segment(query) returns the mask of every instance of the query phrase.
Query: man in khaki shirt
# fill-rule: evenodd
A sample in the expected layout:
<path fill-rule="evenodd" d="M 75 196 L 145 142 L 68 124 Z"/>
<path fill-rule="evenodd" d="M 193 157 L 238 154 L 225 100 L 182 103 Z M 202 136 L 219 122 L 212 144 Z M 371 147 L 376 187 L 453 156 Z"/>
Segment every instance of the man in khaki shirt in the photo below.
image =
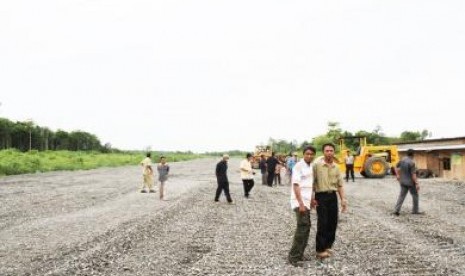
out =
<path fill-rule="evenodd" d="M 153 172 L 151 160 L 151 153 L 147 153 L 146 158 L 141 161 L 141 165 L 143 169 L 143 185 L 141 191 L 141 193 L 147 193 L 146 188 L 148 188 L 150 193 L 155 193 L 155 191 L 153 188 L 153 182 L 154 184 L 153 176 Z"/>
<path fill-rule="evenodd" d="M 337 194 L 339 194 L 342 207 L 342 212 L 346 212 L 348 203 L 345 197 L 342 174 L 334 161 L 335 146 L 329 143 L 322 146 L 324 157 L 321 161 L 315 163 L 313 168 L 314 182 L 313 186 L 312 207 L 316 207 L 318 220 L 317 221 L 316 247 L 317 257 L 322 259 L 330 257 L 332 253 L 332 247 L 335 240 L 339 211 Z"/>

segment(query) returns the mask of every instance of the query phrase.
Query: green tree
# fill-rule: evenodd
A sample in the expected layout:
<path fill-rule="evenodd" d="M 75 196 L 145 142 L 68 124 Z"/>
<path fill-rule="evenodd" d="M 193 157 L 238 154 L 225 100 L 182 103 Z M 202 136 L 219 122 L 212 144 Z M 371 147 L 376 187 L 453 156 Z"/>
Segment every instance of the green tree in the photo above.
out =
<path fill-rule="evenodd" d="M 69 150 L 78 151 L 82 150 L 85 151 L 90 151 L 94 150 L 98 151 L 102 149 L 100 142 L 96 136 L 87 132 L 81 131 L 74 131 L 69 134 Z"/>
<path fill-rule="evenodd" d="M 400 140 L 404 142 L 411 141 L 417 141 L 422 140 L 422 134 L 418 131 L 403 131 L 400 136 Z"/>
<path fill-rule="evenodd" d="M 328 123 L 328 130 L 326 134 L 317 136 L 313 138 L 311 143 L 319 152 L 324 143 L 332 143 L 338 145 L 339 143 L 339 139 L 344 136 L 344 133 L 340 127 L 340 124 L 337 122 L 331 121 L 329 122 Z"/>
<path fill-rule="evenodd" d="M 8 119 L 0 118 L 0 149 L 7 149 L 12 147 L 12 137 L 11 137 L 14 126 L 14 123 Z"/>
<path fill-rule="evenodd" d="M 62 130 L 58 130 L 55 134 L 53 139 L 52 139 L 54 147 L 54 150 L 69 150 L 70 145 L 69 136 L 68 132 Z"/>

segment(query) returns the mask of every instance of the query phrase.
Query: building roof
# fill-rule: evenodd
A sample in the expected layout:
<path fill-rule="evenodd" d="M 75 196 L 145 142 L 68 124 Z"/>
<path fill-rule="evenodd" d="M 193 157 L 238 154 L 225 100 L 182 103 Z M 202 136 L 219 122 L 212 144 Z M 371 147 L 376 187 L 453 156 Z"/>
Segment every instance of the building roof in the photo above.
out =
<path fill-rule="evenodd" d="M 400 142 L 396 143 L 397 145 L 410 144 L 415 144 L 424 143 L 422 144 L 428 143 L 441 142 L 459 140 L 465 140 L 465 136 L 460 137 L 442 138 L 433 139 L 429 139 L 417 141 L 412 141 Z"/>
<path fill-rule="evenodd" d="M 412 149 L 415 151 L 428 151 L 447 150 L 465 150 L 465 144 L 461 144 L 463 145 L 450 145 L 436 146 L 420 145 L 408 147 L 403 147 L 398 149 L 398 151 L 402 152 L 406 152 L 408 149 Z"/>

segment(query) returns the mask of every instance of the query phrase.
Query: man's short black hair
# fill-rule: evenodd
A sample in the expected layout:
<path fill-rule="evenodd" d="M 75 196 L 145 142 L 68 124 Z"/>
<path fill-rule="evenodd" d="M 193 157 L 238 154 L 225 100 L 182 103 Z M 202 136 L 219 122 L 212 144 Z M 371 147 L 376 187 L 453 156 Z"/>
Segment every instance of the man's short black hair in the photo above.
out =
<path fill-rule="evenodd" d="M 149 152 L 147 152 L 147 154 L 145 156 L 149 157 L 153 155 Z"/>
<path fill-rule="evenodd" d="M 408 149 L 407 152 L 407 156 L 412 157 L 414 156 L 414 150 L 412 149 Z"/>
<path fill-rule="evenodd" d="M 253 156 L 252 155 L 251 153 L 247 153 L 246 156 L 247 159 Z"/>
<path fill-rule="evenodd" d="M 323 143 L 322 150 L 324 152 L 325 147 L 329 146 L 333 148 L 334 151 L 335 149 L 335 145 L 332 143 L 325 143 L 324 145 Z"/>
<path fill-rule="evenodd" d="M 315 147 L 314 147 L 310 145 L 309 145 L 305 147 L 304 146 L 303 153 L 304 155 L 305 153 L 305 152 L 309 150 L 313 152 L 314 153 L 316 153 L 316 151 Z"/>

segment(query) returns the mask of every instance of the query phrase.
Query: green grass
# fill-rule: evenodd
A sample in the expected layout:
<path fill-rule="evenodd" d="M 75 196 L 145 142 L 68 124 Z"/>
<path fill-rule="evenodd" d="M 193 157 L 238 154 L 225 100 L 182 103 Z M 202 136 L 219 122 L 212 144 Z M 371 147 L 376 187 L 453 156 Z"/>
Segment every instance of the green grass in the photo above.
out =
<path fill-rule="evenodd" d="M 0 151 L 0 176 L 52 171 L 69 170 L 87 170 L 102 167 L 114 167 L 128 165 L 138 165 L 141 160 L 145 157 L 145 154 L 140 152 L 120 153 L 79 152 L 65 151 L 46 151 L 42 152 L 36 151 L 24 152 L 10 149 Z M 190 160 L 202 157 L 201 155 L 196 154 L 176 152 L 172 154 L 166 154 L 167 162 L 174 162 Z M 152 154 L 152 161 L 157 162 L 160 156 L 156 154 Z"/>

